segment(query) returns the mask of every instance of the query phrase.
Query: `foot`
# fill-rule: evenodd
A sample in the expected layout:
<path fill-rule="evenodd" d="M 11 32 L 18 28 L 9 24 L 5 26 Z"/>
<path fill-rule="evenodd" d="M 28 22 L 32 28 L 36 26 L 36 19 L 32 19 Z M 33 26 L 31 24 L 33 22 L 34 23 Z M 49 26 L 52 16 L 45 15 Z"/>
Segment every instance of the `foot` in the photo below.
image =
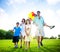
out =
<path fill-rule="evenodd" d="M 18 48 L 18 45 L 15 45 L 15 48 Z"/>
<path fill-rule="evenodd" d="M 40 42 L 41 46 L 43 46 L 42 42 Z"/>
<path fill-rule="evenodd" d="M 40 45 L 37 47 L 40 48 Z"/>
<path fill-rule="evenodd" d="M 22 46 L 19 47 L 22 48 Z"/>

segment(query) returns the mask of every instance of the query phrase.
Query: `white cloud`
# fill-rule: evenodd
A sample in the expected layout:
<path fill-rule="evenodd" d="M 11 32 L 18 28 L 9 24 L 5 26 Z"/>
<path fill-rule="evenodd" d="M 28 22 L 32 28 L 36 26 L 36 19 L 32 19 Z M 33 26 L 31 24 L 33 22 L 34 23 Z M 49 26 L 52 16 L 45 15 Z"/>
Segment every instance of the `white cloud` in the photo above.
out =
<path fill-rule="evenodd" d="M 6 12 L 5 14 L 5 12 L 1 7 L 0 10 L 0 18 L 7 16 L 6 17 L 8 16 Z"/>
<path fill-rule="evenodd" d="M 60 10 L 57 10 L 56 12 L 59 18 L 60 18 Z"/>
<path fill-rule="evenodd" d="M 8 0 L 8 3 L 6 4 L 11 5 L 18 3 L 16 4 L 25 3 L 26 3 L 26 0 Z"/>
<path fill-rule="evenodd" d="M 60 0 L 46 0 L 49 5 L 54 5 L 60 2 Z"/>

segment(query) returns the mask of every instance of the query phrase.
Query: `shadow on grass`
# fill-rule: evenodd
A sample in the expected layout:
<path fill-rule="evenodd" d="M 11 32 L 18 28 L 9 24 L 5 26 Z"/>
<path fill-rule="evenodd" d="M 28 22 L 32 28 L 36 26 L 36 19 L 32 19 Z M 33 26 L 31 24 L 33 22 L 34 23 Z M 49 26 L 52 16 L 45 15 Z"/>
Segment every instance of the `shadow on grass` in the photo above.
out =
<path fill-rule="evenodd" d="M 51 48 L 45 47 L 42 48 L 48 52 L 58 52 L 56 50 Z"/>

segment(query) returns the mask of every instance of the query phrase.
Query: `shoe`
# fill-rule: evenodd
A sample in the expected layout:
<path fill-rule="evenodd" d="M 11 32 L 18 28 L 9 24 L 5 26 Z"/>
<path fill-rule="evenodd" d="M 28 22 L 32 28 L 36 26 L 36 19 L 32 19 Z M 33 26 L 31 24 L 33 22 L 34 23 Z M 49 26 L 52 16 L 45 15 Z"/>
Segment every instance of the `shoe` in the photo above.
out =
<path fill-rule="evenodd" d="M 22 48 L 22 46 L 19 47 Z"/>
<path fill-rule="evenodd" d="M 40 45 L 37 47 L 40 48 Z"/>
<path fill-rule="evenodd" d="M 15 45 L 15 48 L 18 48 L 18 45 Z"/>
<path fill-rule="evenodd" d="M 40 42 L 41 46 L 43 46 L 42 42 Z"/>

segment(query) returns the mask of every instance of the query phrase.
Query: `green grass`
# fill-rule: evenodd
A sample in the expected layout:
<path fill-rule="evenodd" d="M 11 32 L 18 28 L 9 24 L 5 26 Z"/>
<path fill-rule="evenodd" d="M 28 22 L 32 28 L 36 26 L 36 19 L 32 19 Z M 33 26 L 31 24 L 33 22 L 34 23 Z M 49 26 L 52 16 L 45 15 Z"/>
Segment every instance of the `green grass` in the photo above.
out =
<path fill-rule="evenodd" d="M 37 48 L 37 43 L 36 39 L 33 39 L 31 42 L 31 44 L 30 49 L 26 50 L 25 51 L 24 46 L 23 44 L 23 48 L 18 48 L 14 48 L 14 43 L 13 45 L 12 40 L 0 40 L 0 52 L 59 52 L 60 50 L 60 39 L 44 39 L 43 42 L 43 46 L 44 44 L 43 48 L 42 46 L 39 48 Z M 19 46 L 20 47 L 20 41 L 18 44 Z"/>

